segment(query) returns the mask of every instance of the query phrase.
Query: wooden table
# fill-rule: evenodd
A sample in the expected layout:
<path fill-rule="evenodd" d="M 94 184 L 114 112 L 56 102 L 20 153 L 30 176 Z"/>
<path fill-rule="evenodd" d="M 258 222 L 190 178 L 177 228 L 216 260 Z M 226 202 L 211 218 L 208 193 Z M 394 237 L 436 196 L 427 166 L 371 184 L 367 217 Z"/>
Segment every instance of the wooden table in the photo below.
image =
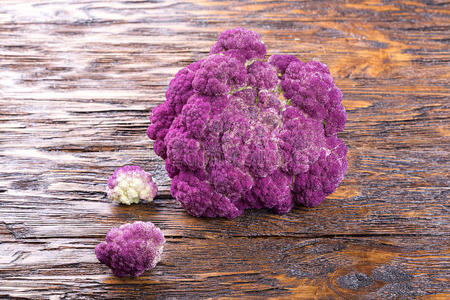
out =
<path fill-rule="evenodd" d="M 450 5 L 444 1 L 249 1 L 106 1 L 72 0 L 68 1 L 2 0 L 0 7 L 0 297 L 71 299 L 135 298 L 274 297 L 289 299 L 385 299 L 401 298 L 450 299 L 449 144 L 449 65 Z M 296 208 L 286 215 L 277 215 L 267 211 L 249 211 L 234 220 L 195 218 L 186 214 L 169 192 L 170 182 L 161 159 L 154 154 L 146 132 L 150 110 L 163 101 L 168 82 L 180 68 L 207 55 L 219 32 L 238 25 L 261 33 L 270 53 L 294 54 L 306 61 L 317 58 L 327 64 L 343 94 L 348 117 L 347 129 L 340 136 L 348 146 L 349 171 L 342 185 L 316 209 Z M 108 268 L 97 261 L 93 250 L 110 228 L 134 220 L 152 221 L 164 231 L 167 241 L 162 261 L 156 268 L 135 279 L 113 277 Z M 119 206 L 107 200 L 104 185 L 114 169 L 125 164 L 138 164 L 153 173 L 160 188 L 159 197 L 150 205 Z"/>

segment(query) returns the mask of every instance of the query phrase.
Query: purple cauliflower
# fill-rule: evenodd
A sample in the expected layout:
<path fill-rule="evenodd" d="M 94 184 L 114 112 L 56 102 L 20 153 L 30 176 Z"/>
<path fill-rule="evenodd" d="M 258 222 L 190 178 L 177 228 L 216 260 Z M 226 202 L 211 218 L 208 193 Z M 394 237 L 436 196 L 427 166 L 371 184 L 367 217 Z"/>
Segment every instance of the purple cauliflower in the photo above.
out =
<path fill-rule="evenodd" d="M 140 199 L 150 203 L 157 194 L 157 187 L 153 180 L 151 175 L 138 166 L 125 166 L 115 170 L 112 176 L 108 180 L 107 195 L 110 200 L 129 205 L 133 203 L 138 203 Z"/>
<path fill-rule="evenodd" d="M 112 228 L 107 234 L 105 240 L 96 246 L 95 253 L 99 261 L 111 268 L 112 272 L 117 276 L 121 277 L 129 275 L 135 277 L 140 275 L 149 268 L 154 268 L 161 259 L 165 239 L 163 234 L 160 229 L 150 222 L 146 222 L 136 221 L 138 222 L 124 224 L 117 228 Z"/>
<path fill-rule="evenodd" d="M 296 204 L 312 207 L 321 203 L 325 197 L 333 192 L 343 179 L 347 168 L 346 146 L 336 135 L 344 129 L 347 114 L 341 103 L 342 93 L 335 85 L 327 66 L 317 61 L 303 62 L 292 55 L 273 55 L 265 62 L 266 49 L 258 34 L 242 28 L 236 28 L 221 33 L 216 44 L 212 46 L 209 56 L 180 70 L 170 83 L 166 95 L 166 101 L 153 109 L 147 134 L 154 142 L 154 151 L 165 160 L 167 172 L 172 179 L 171 193 L 191 215 L 198 216 L 234 218 L 248 208 L 268 208 L 280 214 L 286 213 Z"/>

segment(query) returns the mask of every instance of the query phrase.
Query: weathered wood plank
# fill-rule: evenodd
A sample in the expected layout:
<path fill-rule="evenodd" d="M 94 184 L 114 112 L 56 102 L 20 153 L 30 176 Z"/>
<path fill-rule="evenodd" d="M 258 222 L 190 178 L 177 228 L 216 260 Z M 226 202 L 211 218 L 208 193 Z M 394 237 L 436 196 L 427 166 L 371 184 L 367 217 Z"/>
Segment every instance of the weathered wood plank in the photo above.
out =
<path fill-rule="evenodd" d="M 283 296 L 287 298 L 294 293 L 300 298 L 313 298 L 317 296 L 324 298 L 384 298 L 422 296 L 437 290 L 445 291 L 448 286 L 449 275 L 440 273 L 443 268 L 449 268 L 448 243 L 434 237 L 418 237 L 415 244 L 408 238 L 322 238 L 312 239 L 280 238 L 275 239 L 259 238 L 216 238 L 198 239 L 169 237 L 163 258 L 158 268 L 148 272 L 138 279 L 120 279 L 110 275 L 107 267 L 98 265 L 92 250 L 96 241 L 92 239 L 37 239 L 19 251 L 15 242 L 2 244 L 2 252 L 11 253 L 11 263 L 0 272 L 4 284 L 0 289 L 0 295 L 11 291 L 11 295 L 25 297 L 40 293 L 44 296 L 61 295 L 68 297 L 98 297 L 107 295 L 113 297 L 130 297 L 149 296 L 218 297 L 231 295 L 235 297 L 256 296 Z M 356 279 L 350 276 L 355 273 L 359 275 Z M 361 279 L 363 273 L 367 278 Z"/>
<path fill-rule="evenodd" d="M 450 228 L 448 199 L 449 185 L 450 52 L 448 45 L 450 31 L 449 4 L 444 1 L 172 1 L 32 1 L 3 0 L 0 7 L 0 179 L 0 297 L 51 298 L 232 297 L 264 297 L 336 299 L 449 298 L 449 254 Z M 151 142 L 145 135 L 150 110 L 163 101 L 167 83 L 179 68 L 206 55 L 218 32 L 236 26 L 245 26 L 262 34 L 270 53 L 293 53 L 305 61 L 316 58 L 328 64 L 338 86 L 342 89 L 348 114 L 347 129 L 340 135 L 348 146 L 349 171 L 341 187 L 315 209 L 296 208 L 287 215 L 279 216 L 266 211 L 250 211 L 235 220 L 210 220 L 189 217 L 169 194 L 170 179 L 166 175 L 162 160 L 154 155 Z M 93 249 L 109 228 L 133 220 L 151 220 L 162 228 L 168 240 L 162 264 L 139 279 L 117 279 L 95 260 Z M 152 172 L 160 188 L 158 199 L 153 204 L 124 207 L 107 202 L 104 191 L 107 178 L 115 168 L 126 164 L 137 164 Z"/>

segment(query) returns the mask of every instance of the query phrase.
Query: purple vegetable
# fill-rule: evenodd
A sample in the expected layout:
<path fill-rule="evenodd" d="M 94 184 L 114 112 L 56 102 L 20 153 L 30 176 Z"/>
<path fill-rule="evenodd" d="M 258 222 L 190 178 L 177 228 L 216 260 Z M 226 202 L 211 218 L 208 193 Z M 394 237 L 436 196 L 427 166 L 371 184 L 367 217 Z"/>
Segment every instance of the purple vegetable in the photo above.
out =
<path fill-rule="evenodd" d="M 347 168 L 346 146 L 336 135 L 345 128 L 346 112 L 341 104 L 342 93 L 335 85 L 327 66 L 317 61 L 302 62 L 293 55 L 272 55 L 266 63 L 263 59 L 266 53 L 265 46 L 257 33 L 241 28 L 235 28 L 221 33 L 212 48 L 209 56 L 180 70 L 170 83 L 166 95 L 166 101 L 153 109 L 147 133 L 154 142 L 154 151 L 165 160 L 167 172 L 172 179 L 171 193 L 191 215 L 198 216 L 235 218 L 248 208 L 268 208 L 278 213 L 287 213 L 296 203 L 309 207 L 319 205 L 326 196 L 332 193 L 343 179 Z"/>
<path fill-rule="evenodd" d="M 112 176 L 108 180 L 107 195 L 110 200 L 129 205 L 133 203 L 138 203 L 140 199 L 150 203 L 157 194 L 157 187 L 153 180 L 151 175 L 138 166 L 125 166 L 115 170 Z"/>
<path fill-rule="evenodd" d="M 154 268 L 161 259 L 161 255 L 163 250 L 163 246 L 165 242 L 164 236 L 160 229 L 150 222 L 142 222 L 139 221 L 122 225 L 118 228 L 113 228 L 107 233 L 105 241 L 101 242 L 95 249 L 96 255 L 100 262 L 107 265 L 115 275 L 121 277 L 129 275 L 135 277 L 139 276 L 146 270 L 150 268 Z"/>

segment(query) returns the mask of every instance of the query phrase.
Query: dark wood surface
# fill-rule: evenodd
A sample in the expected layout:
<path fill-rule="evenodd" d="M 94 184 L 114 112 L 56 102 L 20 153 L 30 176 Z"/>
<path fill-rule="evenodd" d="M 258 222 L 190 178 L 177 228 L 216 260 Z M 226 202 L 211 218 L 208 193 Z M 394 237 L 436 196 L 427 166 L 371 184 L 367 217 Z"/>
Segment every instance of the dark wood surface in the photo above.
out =
<path fill-rule="evenodd" d="M 211 297 L 309 299 L 450 299 L 449 145 L 450 5 L 447 1 L 189 1 L 42 1 L 1 0 L 0 9 L 0 297 L 67 299 L 118 298 L 204 298 Z M 219 32 L 236 26 L 243 26 L 261 33 L 270 54 L 278 53 L 295 54 L 302 60 L 319 59 L 328 65 L 337 84 L 343 90 L 348 117 L 347 129 L 340 136 L 348 146 L 349 169 L 343 184 L 316 209 L 297 208 L 282 216 L 265 211 L 249 211 L 234 220 L 194 218 L 186 214 L 169 193 L 170 182 L 160 158 L 156 157 L 146 133 L 150 110 L 163 101 L 168 82 L 178 69 L 205 56 Z M 160 226 L 167 238 L 163 259 L 156 268 L 135 279 L 120 279 L 112 276 L 108 268 L 97 261 L 93 250 L 110 228 L 134 220 L 151 221 Z M 126 207 L 114 204 L 106 199 L 105 184 L 114 169 L 125 164 L 137 164 L 152 172 L 160 188 L 159 197 L 151 204 Z"/>

